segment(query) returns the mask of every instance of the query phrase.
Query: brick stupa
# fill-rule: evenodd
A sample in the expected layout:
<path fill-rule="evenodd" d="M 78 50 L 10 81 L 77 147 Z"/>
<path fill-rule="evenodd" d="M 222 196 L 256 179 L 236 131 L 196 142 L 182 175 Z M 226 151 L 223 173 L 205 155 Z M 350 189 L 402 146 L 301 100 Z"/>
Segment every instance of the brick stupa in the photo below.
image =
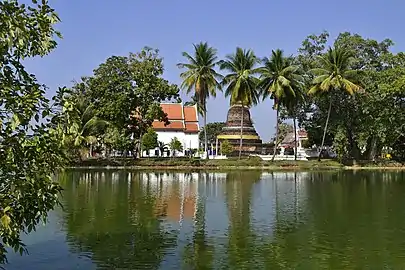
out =
<path fill-rule="evenodd" d="M 229 143 L 233 146 L 234 150 L 230 155 L 231 156 L 237 155 L 239 151 L 240 139 L 241 128 L 242 108 L 242 104 L 235 104 L 230 107 L 228 111 L 226 125 L 223 129 L 220 135 L 217 136 L 219 143 L 225 140 L 229 141 Z M 255 129 L 251 120 L 249 109 L 247 106 L 243 106 L 243 136 L 242 153 L 243 155 L 256 154 L 260 154 L 262 150 L 262 141 L 259 136 Z"/>

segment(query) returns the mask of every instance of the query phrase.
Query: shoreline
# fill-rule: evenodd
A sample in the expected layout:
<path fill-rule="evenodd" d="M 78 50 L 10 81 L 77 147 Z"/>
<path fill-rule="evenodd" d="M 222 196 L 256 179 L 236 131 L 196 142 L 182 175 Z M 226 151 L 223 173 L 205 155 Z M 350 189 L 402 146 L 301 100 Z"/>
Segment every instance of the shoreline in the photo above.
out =
<path fill-rule="evenodd" d="M 359 170 L 382 170 L 393 171 L 397 170 L 400 171 L 405 170 L 405 166 L 396 167 L 394 166 L 339 166 L 323 166 L 308 168 L 309 167 L 293 166 L 68 166 L 64 169 L 75 170 L 85 169 L 92 170 L 203 170 L 208 171 L 231 170 L 250 170 L 273 171 L 328 171 Z"/>
<path fill-rule="evenodd" d="M 166 158 L 143 158 L 139 159 L 125 158 L 108 159 L 104 158 L 96 158 L 73 162 L 68 165 L 65 169 L 120 170 L 204 170 L 208 171 L 221 170 L 251 170 L 274 171 L 317 171 L 321 170 L 328 171 L 353 170 L 405 170 L 405 165 L 394 161 L 386 161 L 372 162 L 362 161 L 355 165 L 346 165 L 333 160 L 323 160 L 319 161 L 315 160 L 303 161 L 264 161 L 259 158 L 253 157 L 241 159 L 232 158 L 224 160 L 205 160 L 185 158 L 168 159 Z"/>

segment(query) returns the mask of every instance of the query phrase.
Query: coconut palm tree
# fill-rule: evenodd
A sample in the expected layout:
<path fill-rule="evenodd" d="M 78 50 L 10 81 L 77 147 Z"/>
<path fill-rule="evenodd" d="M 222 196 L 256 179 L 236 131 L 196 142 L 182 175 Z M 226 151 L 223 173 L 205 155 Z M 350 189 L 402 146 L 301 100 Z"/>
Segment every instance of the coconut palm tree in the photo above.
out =
<path fill-rule="evenodd" d="M 200 42 L 199 44 L 194 44 L 194 51 L 192 56 L 186 52 L 181 53 L 189 63 L 179 63 L 177 67 L 188 69 L 180 74 L 182 81 L 181 88 L 185 89 L 188 94 L 192 92 L 198 102 L 197 104 L 202 108 L 203 112 L 204 126 L 206 126 L 207 120 L 207 112 L 206 107 L 207 99 L 211 96 L 215 97 L 217 89 L 220 90 L 221 88 L 219 81 L 223 77 L 213 69 L 218 64 L 217 57 L 217 50 L 209 46 L 206 42 L 204 43 Z M 205 144 L 205 151 L 208 159 L 208 150 L 207 145 L 208 145 L 206 132 L 204 132 Z"/>
<path fill-rule="evenodd" d="M 318 57 L 319 67 L 311 70 L 312 73 L 316 76 L 313 81 L 313 87 L 308 92 L 309 95 L 322 94 L 326 94 L 332 91 L 344 91 L 350 95 L 352 95 L 362 89 L 359 85 L 355 83 L 358 71 L 350 69 L 350 63 L 352 56 L 349 51 L 339 47 L 335 47 L 333 48 L 329 48 L 325 54 Z M 333 99 L 330 97 L 328 112 L 326 121 L 320 150 L 318 156 L 318 160 L 320 161 L 322 151 L 329 122 Z"/>
<path fill-rule="evenodd" d="M 76 99 L 73 106 L 73 110 L 69 112 L 71 115 L 71 121 L 69 131 L 71 138 L 70 138 L 73 143 L 75 147 L 84 147 L 89 146 L 89 155 L 92 156 L 92 147 L 97 141 L 97 136 L 101 134 L 107 127 L 109 122 L 99 118 L 96 114 L 96 109 L 86 98 L 79 95 L 80 96 L 71 97 Z"/>
<path fill-rule="evenodd" d="M 278 144 L 279 122 L 279 115 L 280 107 L 288 103 L 288 104 L 292 105 L 297 97 L 296 93 L 301 86 L 303 79 L 299 72 L 299 66 L 293 64 L 293 60 L 292 57 L 284 57 L 282 49 L 272 50 L 272 54 L 270 58 L 265 57 L 262 61 L 264 65 L 260 70 L 260 84 L 259 84 L 263 98 L 271 97 L 274 101 L 274 107 L 277 112 L 276 135 L 276 139 L 272 161 L 274 161 Z"/>
<path fill-rule="evenodd" d="M 199 115 L 204 116 L 204 113 L 206 110 L 205 106 L 204 108 L 202 103 L 201 105 L 198 99 L 194 94 L 191 98 L 191 100 L 184 103 L 185 106 L 192 106 L 197 105 L 197 110 L 198 114 L 201 114 Z"/>
<path fill-rule="evenodd" d="M 239 159 L 241 158 L 243 139 L 243 132 L 244 110 L 245 106 L 249 107 L 258 103 L 259 94 L 258 93 L 257 88 L 259 80 L 255 75 L 259 72 L 255 67 L 258 62 L 257 58 L 252 50 L 244 50 L 238 47 L 233 55 L 227 55 L 225 60 L 221 60 L 219 64 L 221 70 L 225 70 L 229 72 L 223 79 L 221 83 L 222 86 L 227 86 L 225 93 L 226 97 L 230 97 L 230 105 L 241 104 L 241 119 L 240 144 L 239 151 Z"/>

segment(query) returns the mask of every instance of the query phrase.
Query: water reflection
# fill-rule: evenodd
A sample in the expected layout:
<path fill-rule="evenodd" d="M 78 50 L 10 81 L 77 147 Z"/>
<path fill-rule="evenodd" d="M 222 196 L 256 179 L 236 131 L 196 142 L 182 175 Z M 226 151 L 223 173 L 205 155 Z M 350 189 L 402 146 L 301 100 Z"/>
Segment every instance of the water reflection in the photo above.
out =
<path fill-rule="evenodd" d="M 405 246 L 405 185 L 404 172 L 347 172 L 280 172 L 264 173 L 255 171 L 171 173 L 167 172 L 83 171 L 69 171 L 59 177 L 65 190 L 63 200 L 64 210 L 61 218 L 71 254 L 65 259 L 83 269 L 91 268 L 87 262 L 85 266 L 80 258 L 91 260 L 96 268 L 103 269 L 346 269 L 388 268 L 405 269 L 405 257 L 403 253 Z M 41 269 L 33 263 L 31 269 Z M 46 252 L 41 258 L 47 258 Z"/>

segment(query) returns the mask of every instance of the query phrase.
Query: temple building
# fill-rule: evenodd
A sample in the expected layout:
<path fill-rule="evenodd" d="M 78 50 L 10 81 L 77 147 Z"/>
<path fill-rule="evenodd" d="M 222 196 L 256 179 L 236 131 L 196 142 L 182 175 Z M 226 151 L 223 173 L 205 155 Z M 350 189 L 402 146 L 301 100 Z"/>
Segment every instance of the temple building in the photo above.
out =
<path fill-rule="evenodd" d="M 152 127 L 158 135 L 158 141 L 162 142 L 167 145 L 171 142 L 171 141 L 175 136 L 183 145 L 183 152 L 176 152 L 176 156 L 184 156 L 189 149 L 198 149 L 199 145 L 199 121 L 198 117 L 197 106 L 186 106 L 181 103 L 162 103 L 161 106 L 162 110 L 166 113 L 169 121 L 168 126 L 163 122 L 156 120 L 153 122 Z M 167 147 L 167 151 L 161 153 L 159 148 L 149 150 L 149 156 L 172 156 L 172 151 Z M 148 156 L 145 150 L 142 156 Z"/>
<path fill-rule="evenodd" d="M 241 125 L 242 113 L 242 104 L 235 104 L 230 107 L 228 111 L 226 125 L 223 129 L 221 134 L 217 136 L 218 141 L 219 145 L 225 140 L 229 141 L 229 143 L 233 146 L 234 150 L 229 156 L 234 156 L 238 154 L 240 142 Z M 256 154 L 260 154 L 262 151 L 262 141 L 260 138 L 253 125 L 250 114 L 248 106 L 243 106 L 243 132 L 242 153 L 243 155 Z"/>

